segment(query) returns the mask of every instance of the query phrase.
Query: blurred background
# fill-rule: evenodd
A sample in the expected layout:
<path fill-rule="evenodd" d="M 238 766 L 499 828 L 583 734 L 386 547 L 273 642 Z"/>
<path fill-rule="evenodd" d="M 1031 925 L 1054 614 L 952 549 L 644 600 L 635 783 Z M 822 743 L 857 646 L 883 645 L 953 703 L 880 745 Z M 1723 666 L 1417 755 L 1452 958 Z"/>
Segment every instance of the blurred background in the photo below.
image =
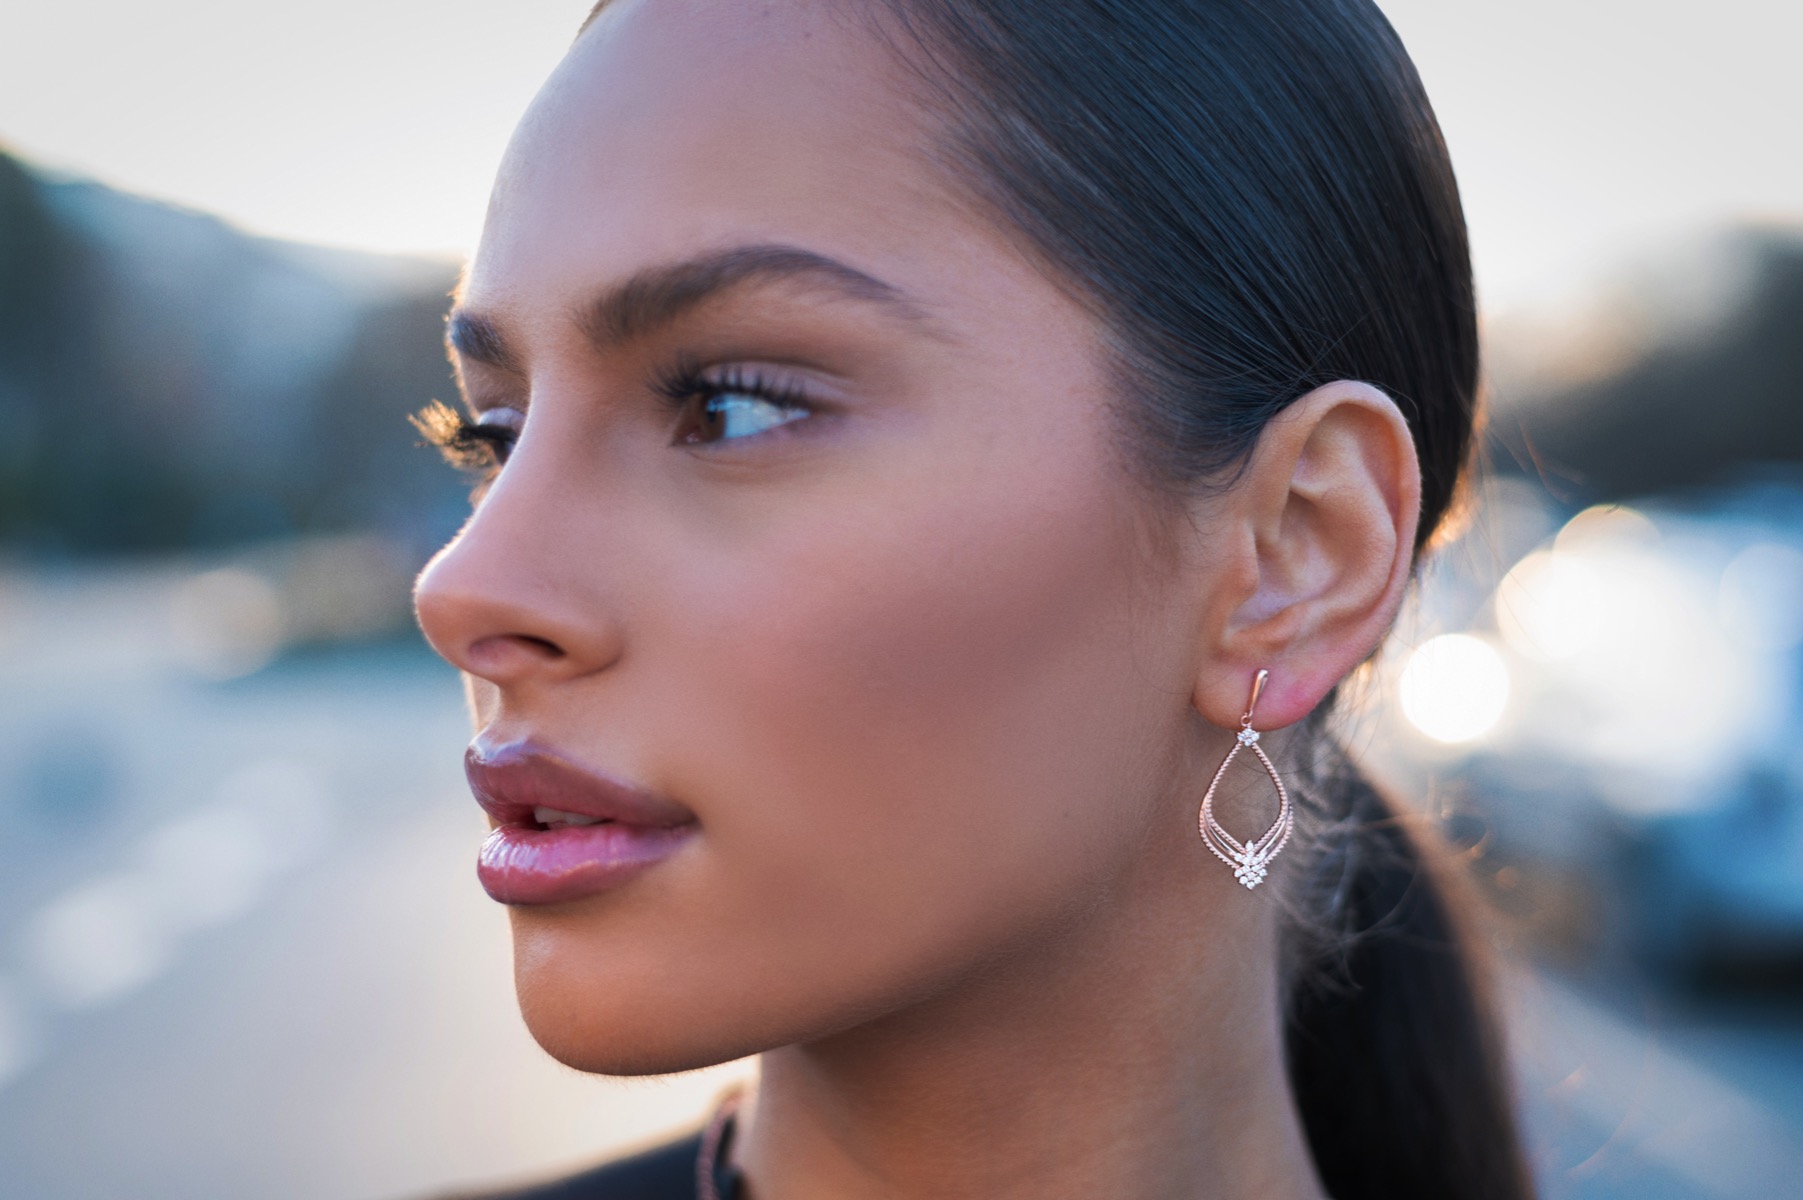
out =
<path fill-rule="evenodd" d="M 513 1008 L 504 920 L 469 869 L 481 826 L 458 769 L 467 733 L 455 676 L 424 649 L 408 617 L 408 578 L 465 513 L 464 484 L 419 446 L 405 414 L 452 391 L 441 348 L 442 316 L 508 130 L 585 15 L 588 0 L 323 0 L 306 4 L 10 5 L 0 14 L 0 1188 L 7 1197 L 392 1197 L 574 1165 L 697 1119 L 742 1064 L 665 1082 L 589 1079 L 553 1065 L 532 1046 Z M 1795 1194 L 1803 1151 L 1803 161 L 1803 8 L 1776 0 L 1389 0 L 1439 110 L 1466 195 L 1484 304 L 1492 406 L 1484 472 L 1462 531 L 1424 571 L 1416 601 L 1357 692 L 1344 733 L 1367 766 L 1438 818 L 1500 912 L 1514 1050 L 1537 1168 L 1548 1197 L 1770 1197 Z"/>

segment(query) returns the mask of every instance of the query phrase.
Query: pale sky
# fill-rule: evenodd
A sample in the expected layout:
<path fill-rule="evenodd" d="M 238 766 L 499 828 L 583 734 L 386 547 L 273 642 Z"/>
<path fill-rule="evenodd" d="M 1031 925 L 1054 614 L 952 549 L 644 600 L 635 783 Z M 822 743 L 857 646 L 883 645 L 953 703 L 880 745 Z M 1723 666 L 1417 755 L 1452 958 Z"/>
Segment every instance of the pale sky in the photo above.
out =
<path fill-rule="evenodd" d="M 13 0 L 0 22 L 0 139 L 36 161 L 222 215 L 257 232 L 361 248 L 461 256 L 474 244 L 490 178 L 511 126 L 580 23 L 590 0 L 319 0 L 292 6 L 229 0 Z M 1380 0 L 1413 52 L 1446 130 L 1470 214 L 1480 285 L 1492 310 L 1537 306 L 1666 241 L 1746 218 L 1803 225 L 1803 2 L 1786 0 Z"/>

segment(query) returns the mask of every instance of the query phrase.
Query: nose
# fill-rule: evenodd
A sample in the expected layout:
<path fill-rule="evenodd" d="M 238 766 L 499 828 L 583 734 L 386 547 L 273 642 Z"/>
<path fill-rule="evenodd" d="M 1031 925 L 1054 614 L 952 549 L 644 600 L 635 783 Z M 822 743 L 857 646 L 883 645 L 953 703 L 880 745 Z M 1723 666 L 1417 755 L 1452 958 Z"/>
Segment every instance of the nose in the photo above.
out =
<path fill-rule="evenodd" d="M 538 494 L 512 469 L 493 487 L 458 535 L 427 564 L 415 584 L 415 613 L 424 636 L 438 654 L 459 669 L 506 689 L 573 678 L 604 670 L 621 656 L 622 628 L 593 557 L 570 552 L 568 512 L 558 513 L 555 497 Z"/>

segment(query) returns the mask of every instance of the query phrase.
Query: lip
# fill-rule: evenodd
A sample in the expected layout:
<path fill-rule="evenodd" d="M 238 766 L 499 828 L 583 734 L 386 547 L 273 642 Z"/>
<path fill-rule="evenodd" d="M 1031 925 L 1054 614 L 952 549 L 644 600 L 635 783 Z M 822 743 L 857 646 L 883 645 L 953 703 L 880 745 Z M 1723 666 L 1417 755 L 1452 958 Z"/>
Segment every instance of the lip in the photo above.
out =
<path fill-rule="evenodd" d="M 695 815 L 684 806 L 648 790 L 579 765 L 536 743 L 524 740 L 489 749 L 478 739 L 465 753 L 465 773 L 474 796 L 494 824 L 478 855 L 478 879 L 491 898 L 508 905 L 544 905 L 568 902 L 612 890 L 674 854 L 698 831 Z M 598 824 L 545 828 L 534 819 L 534 808 L 551 808 L 599 820 Z"/>

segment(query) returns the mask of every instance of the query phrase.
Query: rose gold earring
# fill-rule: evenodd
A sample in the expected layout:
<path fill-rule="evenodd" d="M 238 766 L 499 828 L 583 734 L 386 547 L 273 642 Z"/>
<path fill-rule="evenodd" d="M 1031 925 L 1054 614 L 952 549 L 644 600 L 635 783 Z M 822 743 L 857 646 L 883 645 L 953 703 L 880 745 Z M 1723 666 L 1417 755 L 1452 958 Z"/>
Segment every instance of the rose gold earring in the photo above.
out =
<path fill-rule="evenodd" d="M 1269 677 L 1268 670 L 1260 669 L 1254 679 L 1247 707 L 1241 719 L 1236 741 L 1217 769 L 1202 800 L 1198 820 L 1200 836 L 1218 858 L 1232 868 L 1236 879 L 1250 890 L 1265 879 L 1268 865 L 1285 846 L 1295 828 L 1293 808 L 1286 789 L 1273 764 L 1259 743 L 1260 734 L 1252 728 L 1253 715 L 1260 695 Z M 1242 842 L 1226 831 L 1213 814 L 1213 803 L 1216 792 L 1229 766 L 1243 748 L 1253 752 L 1276 788 L 1279 802 L 1277 817 L 1268 830 L 1258 838 Z"/>

